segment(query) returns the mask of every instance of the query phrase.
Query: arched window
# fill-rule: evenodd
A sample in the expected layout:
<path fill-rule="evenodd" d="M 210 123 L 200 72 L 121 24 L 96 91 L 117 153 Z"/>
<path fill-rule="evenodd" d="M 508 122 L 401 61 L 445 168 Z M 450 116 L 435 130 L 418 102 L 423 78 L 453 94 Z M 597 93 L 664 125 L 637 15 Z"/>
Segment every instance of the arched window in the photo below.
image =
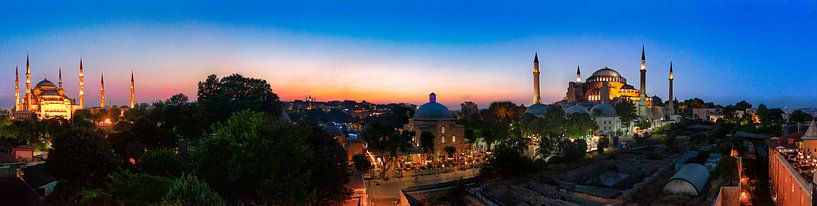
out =
<path fill-rule="evenodd" d="M 444 144 L 445 142 L 445 138 L 443 135 L 441 138 L 442 143 Z"/>
<path fill-rule="evenodd" d="M 454 136 L 456 135 L 452 136 L 452 143 L 456 142 L 456 136 Z"/>
<path fill-rule="evenodd" d="M 441 127 L 441 134 L 445 134 L 445 127 L 443 127 L 445 126 Z"/>

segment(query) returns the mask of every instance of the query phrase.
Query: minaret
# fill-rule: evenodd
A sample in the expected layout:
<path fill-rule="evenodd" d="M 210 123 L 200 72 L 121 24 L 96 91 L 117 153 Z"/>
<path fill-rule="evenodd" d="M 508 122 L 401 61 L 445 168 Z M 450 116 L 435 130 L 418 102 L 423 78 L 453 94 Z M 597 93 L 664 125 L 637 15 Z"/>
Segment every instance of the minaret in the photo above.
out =
<path fill-rule="evenodd" d="M 62 85 L 63 81 L 62 83 L 61 67 L 59 67 L 58 80 L 58 84 L 59 88 L 62 88 Z"/>
<path fill-rule="evenodd" d="M 541 104 L 539 77 L 540 72 L 539 71 L 538 53 L 535 53 L 534 64 L 533 77 L 534 75 L 534 95 L 533 104 Z"/>
<path fill-rule="evenodd" d="M 581 83 L 580 68 L 577 64 L 576 80 L 576 83 Z"/>
<path fill-rule="evenodd" d="M 646 101 L 647 103 L 646 84 L 646 67 L 645 50 L 643 46 L 642 47 L 642 53 L 640 69 L 640 96 L 639 101 L 637 107 L 637 112 L 640 117 L 644 118 L 648 116 L 647 107 Z"/>
<path fill-rule="evenodd" d="M 27 53 L 26 58 L 26 92 L 25 96 L 26 100 L 24 101 L 25 103 L 24 109 L 27 110 L 29 110 L 29 104 L 31 104 L 31 93 L 30 95 L 31 89 L 31 82 L 30 78 L 31 76 L 30 65 L 29 56 Z"/>
<path fill-rule="evenodd" d="M 19 71 L 18 66 L 15 66 L 15 110 L 20 110 L 20 100 L 19 83 Z"/>
<path fill-rule="evenodd" d="M 640 69 L 640 93 L 644 95 L 642 96 L 646 96 L 646 68 L 645 51 L 643 45 L 642 47 L 642 53 Z"/>
<path fill-rule="evenodd" d="M 670 63 L 669 80 L 669 102 L 668 106 L 670 113 L 669 111 L 670 116 L 672 114 L 674 114 L 674 108 L 673 85 L 673 79 L 674 81 L 673 73 L 673 69 L 672 62 Z"/>
<path fill-rule="evenodd" d="M 84 109 L 84 76 L 83 61 L 81 57 L 80 61 L 79 70 L 79 107 L 80 109 Z"/>
<path fill-rule="evenodd" d="M 130 108 L 134 108 L 135 104 L 135 90 L 134 77 L 133 72 L 132 70 L 131 78 L 130 95 Z"/>
<path fill-rule="evenodd" d="M 104 74 L 102 74 L 101 79 L 100 96 L 100 107 L 104 108 L 105 106 L 105 97 L 104 80 Z"/>

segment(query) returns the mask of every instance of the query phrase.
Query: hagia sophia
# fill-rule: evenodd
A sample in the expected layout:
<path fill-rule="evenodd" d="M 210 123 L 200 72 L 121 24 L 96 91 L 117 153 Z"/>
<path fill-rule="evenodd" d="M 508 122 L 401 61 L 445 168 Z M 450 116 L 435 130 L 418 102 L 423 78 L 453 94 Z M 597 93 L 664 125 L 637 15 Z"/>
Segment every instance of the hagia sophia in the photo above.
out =
<path fill-rule="evenodd" d="M 637 116 L 642 120 L 648 121 L 657 126 L 665 123 L 679 120 L 680 116 L 675 113 L 673 91 L 673 69 L 671 63 L 669 70 L 669 95 L 665 104 L 658 96 L 648 97 L 646 89 L 646 74 L 647 70 L 645 50 L 642 46 L 640 73 L 640 87 L 636 88 L 628 83 L 626 78 L 617 71 L 607 66 L 602 67 L 594 72 L 586 79 L 582 81 L 580 68 L 577 67 L 576 80 L 568 83 L 566 94 L 562 100 L 555 103 L 563 108 L 566 114 L 581 113 L 589 114 L 597 122 L 599 129 L 598 134 L 612 135 L 623 128 L 619 128 L 622 123 L 619 118 L 613 105 L 625 101 L 633 102 L 636 108 Z M 534 91 L 532 104 L 527 108 L 527 112 L 541 118 L 546 111 L 546 107 L 541 101 L 539 85 L 539 76 L 540 72 L 538 54 L 535 54 L 533 62 Z"/>
<path fill-rule="evenodd" d="M 25 93 L 21 97 L 19 85 L 19 70 L 15 68 L 15 106 L 11 118 L 18 119 L 49 119 L 56 118 L 69 119 L 74 115 L 75 111 L 87 108 L 84 101 L 84 70 L 82 60 L 80 58 L 78 75 L 79 81 L 79 102 L 67 96 L 63 88 L 61 67 L 58 76 L 58 84 L 55 84 L 46 78 L 39 82 L 32 88 L 31 85 L 31 67 L 28 55 L 26 57 L 26 84 Z M 133 74 L 132 72 L 130 83 L 130 107 L 125 108 L 133 108 L 135 105 L 135 88 Z M 105 96 L 104 77 L 103 75 L 100 84 L 100 103 L 99 108 L 105 108 Z"/>

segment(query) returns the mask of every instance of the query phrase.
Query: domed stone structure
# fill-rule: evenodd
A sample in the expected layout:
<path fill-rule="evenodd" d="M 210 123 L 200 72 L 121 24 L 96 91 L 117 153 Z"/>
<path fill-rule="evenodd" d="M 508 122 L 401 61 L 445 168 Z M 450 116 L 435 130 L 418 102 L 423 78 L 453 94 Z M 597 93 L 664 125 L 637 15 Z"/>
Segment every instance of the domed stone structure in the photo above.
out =
<path fill-rule="evenodd" d="M 413 118 L 417 120 L 453 120 L 451 113 L 446 106 L 443 105 L 436 102 L 436 94 L 432 93 L 429 96 L 429 102 L 420 106 L 416 111 Z"/>
<path fill-rule="evenodd" d="M 525 112 L 533 115 L 537 117 L 543 117 L 545 113 L 547 110 L 547 105 L 541 104 L 532 104 L 534 105 L 530 105 Z"/>
<path fill-rule="evenodd" d="M 607 103 L 599 103 L 601 104 L 597 104 L 590 109 L 591 115 L 595 117 L 612 117 L 617 116 L 617 112 L 616 112 L 614 107 Z"/>
<path fill-rule="evenodd" d="M 463 125 L 458 125 L 453 117 L 447 107 L 437 102 L 435 93 L 429 94 L 429 102 L 418 107 L 414 115 L 404 127 L 404 129 L 415 132 L 415 135 L 411 141 L 416 150 L 413 151 L 422 151 L 420 148 L 421 137 L 424 132 L 430 133 L 434 136 L 433 153 L 432 159 L 441 160 L 447 155 L 445 151 L 445 147 L 454 147 L 456 150 L 455 154 L 460 154 L 466 150 L 467 145 L 464 133 L 465 129 Z M 422 152 L 414 153 L 410 156 L 412 163 L 416 163 L 425 162 L 427 154 Z"/>
<path fill-rule="evenodd" d="M 583 82 L 579 82 L 580 78 L 580 71 L 577 71 L 577 82 L 569 82 L 568 89 L 566 96 L 567 103 L 592 102 L 608 101 L 617 98 L 625 98 L 632 101 L 637 101 L 640 97 L 640 91 L 636 89 L 632 86 L 627 84 L 627 80 L 618 71 L 606 66 L 595 72 Z"/>
<path fill-rule="evenodd" d="M 576 113 L 585 114 L 589 114 L 589 111 L 583 106 L 577 104 L 567 107 L 565 110 L 565 114 L 570 115 Z"/>

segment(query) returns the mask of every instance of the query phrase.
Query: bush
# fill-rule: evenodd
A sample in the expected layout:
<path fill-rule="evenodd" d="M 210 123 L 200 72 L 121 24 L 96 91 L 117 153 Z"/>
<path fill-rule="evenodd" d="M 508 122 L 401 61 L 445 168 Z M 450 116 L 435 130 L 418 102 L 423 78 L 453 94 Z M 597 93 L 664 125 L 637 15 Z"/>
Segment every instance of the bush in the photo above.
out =
<path fill-rule="evenodd" d="M 140 162 L 140 166 L 143 171 L 148 174 L 169 177 L 180 177 L 187 169 L 187 162 L 178 154 L 174 150 L 170 149 L 157 149 L 155 150 L 150 150 L 142 157 L 142 161 Z"/>
<path fill-rule="evenodd" d="M 168 191 L 169 186 L 172 182 L 172 179 L 166 177 L 156 176 L 145 174 L 133 174 L 126 171 L 119 171 L 119 172 L 109 175 L 110 185 L 110 190 L 117 201 L 125 205 L 140 205 L 155 204 L 160 202 Z"/>
<path fill-rule="evenodd" d="M 225 205 L 224 200 L 205 183 L 199 181 L 195 176 L 190 175 L 186 175 L 173 181 L 170 186 L 162 202 L 162 205 Z"/>

